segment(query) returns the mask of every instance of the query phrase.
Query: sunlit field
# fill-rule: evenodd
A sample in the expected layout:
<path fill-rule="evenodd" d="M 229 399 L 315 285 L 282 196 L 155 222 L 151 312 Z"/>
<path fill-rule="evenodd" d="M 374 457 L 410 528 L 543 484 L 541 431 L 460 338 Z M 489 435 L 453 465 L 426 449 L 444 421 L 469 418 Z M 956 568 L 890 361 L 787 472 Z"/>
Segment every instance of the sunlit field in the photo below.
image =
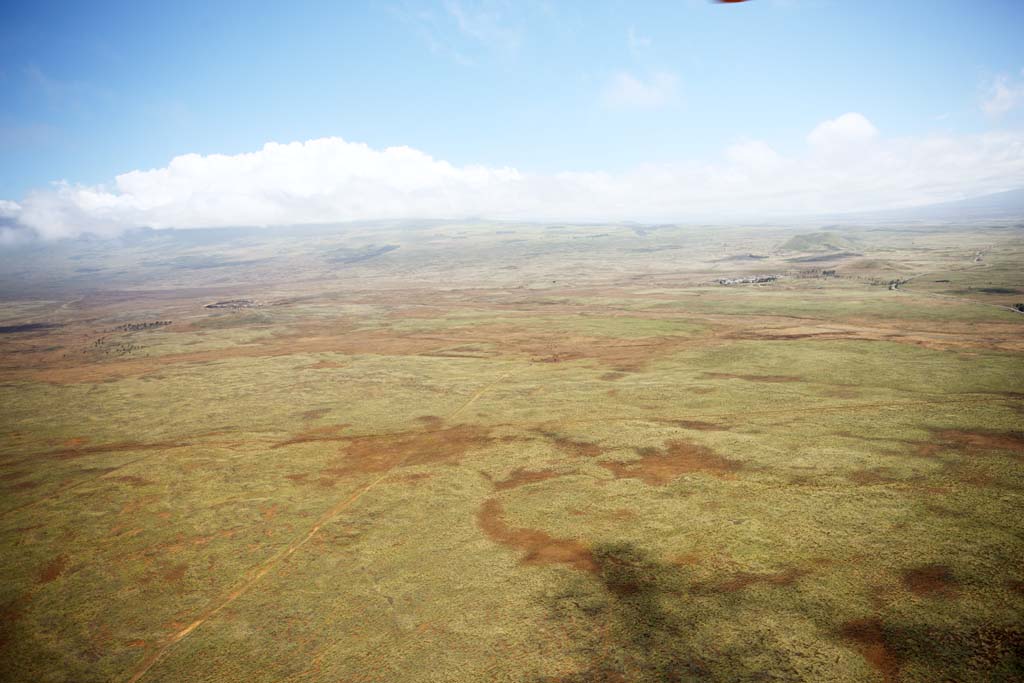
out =
<path fill-rule="evenodd" d="M 151 234 L 115 248 L 87 243 L 6 254 L 0 321 L 0 676 L 10 681 L 799 681 L 1015 680 L 1024 673 L 1024 526 L 1024 318 L 1012 305 L 1024 301 L 1024 236 L 1018 226 L 846 230 L 847 245 L 830 245 L 794 229 L 520 225 L 434 223 L 312 228 L 300 239 L 272 232 L 224 232 L 199 252 L 188 233 Z M 771 283 L 720 285 L 717 280 L 770 274 Z"/>

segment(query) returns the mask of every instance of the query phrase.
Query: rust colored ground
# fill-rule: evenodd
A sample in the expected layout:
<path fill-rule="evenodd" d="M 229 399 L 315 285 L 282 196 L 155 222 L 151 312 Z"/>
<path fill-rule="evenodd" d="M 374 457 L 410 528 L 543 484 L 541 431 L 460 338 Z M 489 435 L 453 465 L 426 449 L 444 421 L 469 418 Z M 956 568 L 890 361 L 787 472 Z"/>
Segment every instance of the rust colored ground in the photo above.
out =
<path fill-rule="evenodd" d="M 956 595 L 958 584 L 949 567 L 943 564 L 927 564 L 907 569 L 903 575 L 903 582 L 906 588 L 916 595 L 923 597 L 939 597 L 950 598 Z"/>
<path fill-rule="evenodd" d="M 54 558 L 41 568 L 37 575 L 37 583 L 43 584 L 52 582 L 61 576 L 67 568 L 69 561 L 67 556 L 62 554 Z"/>
<path fill-rule="evenodd" d="M 846 622 L 839 631 L 842 637 L 852 642 L 854 646 L 866 660 L 870 666 L 880 673 L 886 683 L 895 683 L 899 680 L 900 664 L 898 658 L 891 650 L 887 643 L 883 625 L 878 619 L 860 619 Z"/>
<path fill-rule="evenodd" d="M 32 454 L 24 457 L 18 462 L 36 462 L 41 459 L 69 460 L 89 455 L 98 454 L 178 448 L 186 444 L 171 441 L 148 443 L 124 442 L 65 448 L 47 452 Z"/>
<path fill-rule="evenodd" d="M 649 485 L 665 485 L 684 474 L 699 472 L 723 478 L 729 478 L 744 466 L 741 462 L 718 455 L 709 448 L 679 440 L 668 442 L 664 449 L 648 448 L 637 449 L 641 459 L 627 462 L 602 462 L 598 464 L 609 470 L 618 478 L 636 478 Z"/>
<path fill-rule="evenodd" d="M 412 431 L 389 435 L 355 438 L 348 442 L 340 463 L 322 471 L 324 475 L 335 477 L 342 477 L 383 472 L 401 463 L 406 466 L 419 465 L 431 463 L 450 464 L 459 462 L 469 451 L 489 444 L 491 440 L 486 429 L 471 425 L 459 425 L 450 428 L 426 431 Z"/>
<path fill-rule="evenodd" d="M 1024 432 L 991 432 L 958 430 L 950 429 L 936 432 L 937 439 L 942 443 L 951 445 L 959 449 L 1000 450 L 1010 451 L 1016 453 L 1024 453 Z"/>
<path fill-rule="evenodd" d="M 554 434 L 546 432 L 541 432 L 545 437 L 549 438 L 558 449 L 571 456 L 591 458 L 596 457 L 604 453 L 604 449 L 597 444 Z"/>
<path fill-rule="evenodd" d="M 531 565 L 564 564 L 579 570 L 596 573 L 598 567 L 588 547 L 575 540 L 555 538 L 543 530 L 510 527 L 504 520 L 504 510 L 499 500 L 491 498 L 481 506 L 477 514 L 477 522 L 482 531 L 493 541 L 524 553 L 521 559 L 522 564 Z"/>

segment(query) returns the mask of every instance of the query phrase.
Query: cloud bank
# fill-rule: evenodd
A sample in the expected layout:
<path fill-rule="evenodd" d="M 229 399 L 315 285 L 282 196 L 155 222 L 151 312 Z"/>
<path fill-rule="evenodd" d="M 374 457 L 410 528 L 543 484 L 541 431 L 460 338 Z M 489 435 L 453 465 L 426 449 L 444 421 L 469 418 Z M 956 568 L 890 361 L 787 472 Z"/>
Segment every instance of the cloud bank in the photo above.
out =
<path fill-rule="evenodd" d="M 740 141 L 725 150 L 720 161 L 645 165 L 625 172 L 569 172 L 541 175 L 505 168 L 452 164 L 408 147 L 373 148 L 336 137 L 287 144 L 269 143 L 256 152 L 234 155 L 182 155 L 163 168 L 133 171 L 117 176 L 110 186 L 85 186 L 62 181 L 47 189 L 30 192 L 21 202 L 0 201 L 0 243 L 33 234 L 50 240 L 87 233 L 109 236 L 134 227 L 183 228 L 274 225 L 404 218 L 480 218 L 579 221 L 627 220 L 656 222 L 751 218 L 894 208 L 951 200 L 1024 186 L 1024 133 L 1004 131 L 968 136 L 885 138 L 863 114 L 848 113 L 818 125 L 807 135 L 805 147 L 797 154 L 783 155 L 761 140 Z"/>

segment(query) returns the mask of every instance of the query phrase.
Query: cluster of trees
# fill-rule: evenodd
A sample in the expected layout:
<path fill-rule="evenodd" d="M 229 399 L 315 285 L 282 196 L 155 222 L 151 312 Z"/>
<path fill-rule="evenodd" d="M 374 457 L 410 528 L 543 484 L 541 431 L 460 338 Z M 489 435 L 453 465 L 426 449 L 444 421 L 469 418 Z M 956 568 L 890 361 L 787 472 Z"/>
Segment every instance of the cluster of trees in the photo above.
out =
<path fill-rule="evenodd" d="M 804 269 L 787 273 L 792 277 L 800 279 L 835 278 L 839 277 L 836 269 L 829 269 L 811 268 L 809 269 Z"/>
<path fill-rule="evenodd" d="M 142 322 L 136 323 L 126 323 L 113 328 L 114 330 L 127 332 L 151 329 L 166 326 L 172 324 L 172 321 L 167 320 L 165 321 Z"/>
<path fill-rule="evenodd" d="M 143 347 L 137 344 L 121 342 L 112 342 L 109 337 L 103 336 L 95 340 L 91 345 L 91 350 L 109 356 L 124 356 L 143 349 Z"/>

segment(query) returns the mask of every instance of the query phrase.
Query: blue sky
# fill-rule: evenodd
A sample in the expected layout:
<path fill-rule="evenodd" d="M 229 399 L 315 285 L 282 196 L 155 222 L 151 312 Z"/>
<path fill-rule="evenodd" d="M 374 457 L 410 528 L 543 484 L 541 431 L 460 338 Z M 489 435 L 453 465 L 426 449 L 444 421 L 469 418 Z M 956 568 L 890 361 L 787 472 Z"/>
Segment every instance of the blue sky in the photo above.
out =
<path fill-rule="evenodd" d="M 658 3 L 534 2 L 207 2 L 6 3 L 0 30 L 0 198 L 17 202 L 57 180 L 109 189 L 118 173 L 166 167 L 173 157 L 187 153 L 231 155 L 259 150 L 265 144 L 338 137 L 377 149 L 405 145 L 456 166 L 511 167 L 534 178 L 573 171 L 627 174 L 644 165 L 717 164 L 737 142 L 762 141 L 783 157 L 805 154 L 808 133 L 821 123 L 854 111 L 872 124 L 880 141 L 938 136 L 961 141 L 995 132 L 1017 135 L 1024 101 L 1024 2 L 941 0 L 755 0 L 731 6 L 695 0 Z"/>

